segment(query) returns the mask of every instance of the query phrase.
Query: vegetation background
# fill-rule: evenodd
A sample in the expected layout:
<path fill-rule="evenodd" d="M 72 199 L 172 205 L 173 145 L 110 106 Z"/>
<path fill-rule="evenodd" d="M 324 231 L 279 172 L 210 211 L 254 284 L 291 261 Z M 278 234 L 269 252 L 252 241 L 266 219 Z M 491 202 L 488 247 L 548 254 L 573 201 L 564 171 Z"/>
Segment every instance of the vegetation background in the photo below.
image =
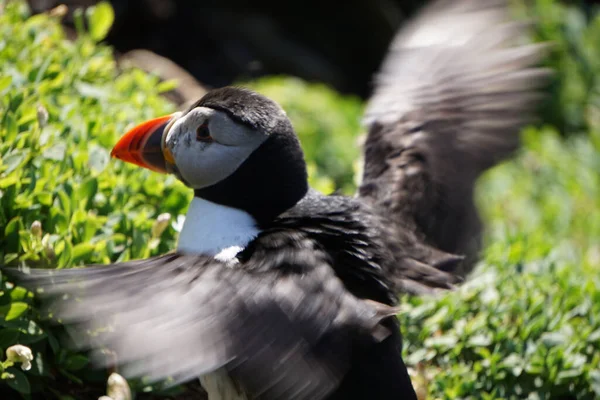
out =
<path fill-rule="evenodd" d="M 534 18 L 534 39 L 555 43 L 547 63 L 558 71 L 551 97 L 541 112 L 542 124 L 524 129 L 523 147 L 515 159 L 493 169 L 480 183 L 477 197 L 488 226 L 481 266 L 460 290 L 433 298 L 405 298 L 400 319 L 405 340 L 405 357 L 414 374 L 414 384 L 430 398 L 592 399 L 600 396 L 600 14 L 596 10 L 553 0 L 515 1 L 514 16 Z M 77 38 L 68 41 L 57 12 L 32 16 L 23 1 L 0 1 L 0 264 L 25 263 L 35 267 L 64 268 L 91 263 L 109 263 L 164 253 L 173 248 L 191 194 L 172 177 L 165 177 L 109 159 L 109 149 L 127 128 L 140 121 L 176 110 L 162 95 L 177 84 L 133 68 L 117 68 L 111 48 L 101 44 L 113 20 L 113 9 L 106 3 L 73 15 Z M 35 355 L 32 368 L 27 371 L 0 357 L 0 399 L 95 399 L 104 392 L 107 373 L 91 369 L 87 355 L 67 350 L 63 329 L 45 319 L 32 294 L 3 280 L 0 285 L 0 352 L 17 343 L 30 347 Z M 311 183 L 320 190 L 353 193 L 363 101 L 357 97 L 340 95 L 324 85 L 308 83 L 297 78 L 278 76 L 245 82 L 251 87 L 279 101 L 288 112 L 300 136 L 310 164 Z M 199 390 L 193 385 L 165 390 L 142 381 L 132 381 L 136 398 L 188 398 Z M 161 213 L 170 213 L 168 227 L 159 221 Z"/>

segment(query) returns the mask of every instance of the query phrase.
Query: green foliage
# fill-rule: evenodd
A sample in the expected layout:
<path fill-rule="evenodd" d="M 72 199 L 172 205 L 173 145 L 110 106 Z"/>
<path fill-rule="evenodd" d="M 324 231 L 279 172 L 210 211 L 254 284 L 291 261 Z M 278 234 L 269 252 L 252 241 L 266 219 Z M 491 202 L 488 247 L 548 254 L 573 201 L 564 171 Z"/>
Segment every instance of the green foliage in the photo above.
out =
<path fill-rule="evenodd" d="M 597 132 L 564 140 L 551 127 L 538 130 L 530 129 L 526 132 L 524 147 L 518 159 L 493 170 L 480 185 L 478 199 L 488 223 L 487 244 L 481 268 L 460 290 L 437 298 L 408 299 L 401 317 L 407 362 L 412 365 L 421 362 L 430 381 L 429 392 L 438 398 L 515 398 L 546 399 L 569 395 L 579 399 L 600 397 L 600 276 L 597 272 L 600 256 L 600 137 Z"/>
<path fill-rule="evenodd" d="M 479 187 L 478 199 L 489 227 L 482 266 L 471 280 L 457 291 L 434 298 L 405 299 L 401 316 L 408 365 L 422 364 L 431 398 L 519 398 L 544 399 L 569 394 L 578 399 L 600 397 L 600 276 L 595 269 L 600 262 L 600 128 L 595 96 L 595 77 L 600 72 L 594 40 L 599 23 L 596 17 L 577 26 L 577 10 L 550 0 L 538 0 L 528 12 L 545 17 L 538 27 L 542 40 L 552 39 L 559 46 L 550 62 L 558 68 L 555 108 L 556 126 L 585 130 L 589 134 L 563 139 L 554 128 L 528 129 L 520 157 L 490 172 Z M 96 43 L 107 33 L 113 13 L 103 5 L 77 16 L 76 25 L 82 35 L 74 42 L 67 41 L 56 19 L 43 15 L 28 18 L 26 6 L 19 1 L 6 4 L 0 15 L 0 263 L 65 268 L 86 263 L 106 263 L 163 253 L 173 248 L 177 234 L 173 224 L 162 233 L 156 221 L 160 213 L 170 212 L 173 221 L 184 212 L 192 193 L 171 177 L 162 176 L 109 159 L 109 149 L 130 125 L 174 110 L 159 94 L 171 87 L 138 70 L 117 71 L 110 49 Z M 0 397 L 44 392 L 57 398 L 93 399 L 87 388 L 104 388 L 106 374 L 90 370 L 87 355 L 70 352 L 59 342 L 60 328 L 49 329 L 29 292 L 3 281 L 0 286 L 0 354 L 17 342 L 33 349 L 33 368 L 25 372 L 8 360 L 0 361 Z M 307 84 L 292 78 L 274 77 L 248 83 L 253 88 L 279 101 L 287 112 L 301 138 L 311 169 L 311 184 L 327 192 L 337 188 L 352 194 L 362 104 L 358 100 L 339 96 L 324 86 Z M 570 60 L 565 49 L 577 42 L 583 56 L 591 60 L 585 67 Z M 565 31 L 576 25 L 580 36 Z M 134 382 L 133 390 L 147 389 Z M 91 34 L 84 34 L 85 21 Z"/>
<path fill-rule="evenodd" d="M 93 40 L 99 41 L 105 38 L 109 31 L 114 21 L 114 10 L 108 2 L 102 1 L 87 10 L 89 27 L 89 34 Z"/>
<path fill-rule="evenodd" d="M 595 5 L 570 4 L 557 0 L 537 0 L 529 2 L 518 0 L 520 13 L 535 22 L 534 29 L 534 36 L 537 41 L 552 43 L 552 47 L 546 64 L 556 70 L 556 80 L 551 90 L 553 92 L 543 110 L 543 120 L 554 125 L 564 134 L 587 131 L 593 124 L 598 125 L 598 108 L 600 104 L 600 45 L 600 9 Z"/>
<path fill-rule="evenodd" d="M 57 19 L 42 15 L 27 18 L 28 11 L 22 2 L 9 2 L 0 15 L 0 262 L 5 265 L 26 264 L 37 267 L 54 266 L 61 268 L 88 263 L 105 263 L 165 253 L 174 247 L 176 232 L 172 227 L 152 240 L 152 227 L 159 213 L 169 212 L 175 218 L 185 212 L 191 193 L 174 179 L 132 167 L 110 159 L 109 150 L 131 124 L 175 110 L 160 96 L 161 86 L 157 79 L 138 70 L 118 72 L 110 48 L 94 43 L 105 34 L 111 17 L 104 4 L 88 12 L 90 28 L 95 36 L 83 35 L 75 42 L 67 41 Z M 26 292 L 3 281 L 0 287 L 0 355 L 10 345 L 18 343 L 31 347 L 35 356 L 33 368 L 26 372 L 10 366 L 0 377 L 14 389 L 24 394 L 57 388 L 54 379 L 61 376 L 74 383 L 106 379 L 100 373 L 96 379 L 85 367 L 88 363 L 86 356 L 71 353 L 60 347 L 54 332 L 38 321 L 39 312 Z"/>

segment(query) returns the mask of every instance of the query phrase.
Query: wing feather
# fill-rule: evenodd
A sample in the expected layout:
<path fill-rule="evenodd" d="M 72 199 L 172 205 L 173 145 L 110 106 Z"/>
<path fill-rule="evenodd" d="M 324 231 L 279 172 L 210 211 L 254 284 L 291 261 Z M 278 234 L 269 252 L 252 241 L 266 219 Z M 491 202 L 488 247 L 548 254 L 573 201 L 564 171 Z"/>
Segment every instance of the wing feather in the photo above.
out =
<path fill-rule="evenodd" d="M 175 384 L 223 368 L 249 392 L 254 399 L 321 399 L 336 388 L 349 366 L 353 337 L 380 337 L 384 329 L 378 325 L 382 319 L 392 314 L 395 309 L 379 304 L 360 300 L 349 294 L 334 273 L 325 254 L 319 251 L 311 240 L 279 231 L 269 237 L 259 237 L 255 246 L 260 247 L 260 240 L 278 243 L 277 256 L 266 258 L 253 256 L 233 266 L 206 256 L 169 255 L 113 265 L 63 270 L 32 270 L 15 273 L 18 282 L 52 300 L 49 307 L 56 316 L 73 328 L 79 346 L 96 349 L 99 363 L 107 362 L 102 353 L 106 348 L 114 351 L 127 376 L 144 376 L 154 380 L 170 378 Z M 340 330 L 351 334 L 339 335 Z"/>
<path fill-rule="evenodd" d="M 532 121 L 533 110 L 542 96 L 539 91 L 548 81 L 552 71 L 534 67 L 545 53 L 546 44 L 519 44 L 529 24 L 506 22 L 508 2 L 499 0 L 441 0 L 432 3 L 411 23 L 397 35 L 375 81 L 375 90 L 365 113 L 365 122 L 369 131 L 365 146 L 363 181 L 359 189 L 359 197 L 372 205 L 398 226 L 409 225 L 425 243 L 445 252 L 464 255 L 466 259 L 453 271 L 462 276 L 472 268 L 480 245 L 481 224 L 473 201 L 474 183 L 481 173 L 511 154 L 518 147 L 518 134 L 523 125 Z"/>

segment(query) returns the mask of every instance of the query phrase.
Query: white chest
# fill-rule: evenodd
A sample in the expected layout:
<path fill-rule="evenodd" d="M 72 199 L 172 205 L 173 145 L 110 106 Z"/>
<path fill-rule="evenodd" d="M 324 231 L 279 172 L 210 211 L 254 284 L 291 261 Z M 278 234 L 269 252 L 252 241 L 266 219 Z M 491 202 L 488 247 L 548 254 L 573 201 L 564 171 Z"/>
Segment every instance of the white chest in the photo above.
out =
<path fill-rule="evenodd" d="M 260 233 L 255 220 L 251 215 L 241 210 L 221 205 L 199 198 L 194 198 L 189 207 L 184 224 L 180 233 L 177 249 L 181 252 L 191 254 L 203 254 L 212 255 L 221 261 L 230 261 L 253 239 Z M 201 384 L 207 392 L 209 400 L 247 400 L 247 396 L 241 389 L 227 374 L 226 369 L 220 369 L 200 377 Z"/>
<path fill-rule="evenodd" d="M 180 233 L 177 250 L 184 253 L 213 255 L 215 258 L 225 261 L 232 258 L 260 233 L 254 218 L 245 211 L 221 205 L 199 198 L 194 198 L 189 207 L 184 224 Z"/>

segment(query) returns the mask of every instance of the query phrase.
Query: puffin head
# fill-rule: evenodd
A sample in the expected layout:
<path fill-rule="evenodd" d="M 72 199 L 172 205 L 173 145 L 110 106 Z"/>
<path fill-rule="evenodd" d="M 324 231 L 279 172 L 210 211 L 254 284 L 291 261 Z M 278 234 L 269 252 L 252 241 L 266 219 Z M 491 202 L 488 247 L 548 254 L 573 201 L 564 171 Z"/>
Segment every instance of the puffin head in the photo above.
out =
<path fill-rule="evenodd" d="M 147 121 L 130 130 L 120 139 L 111 152 L 113 157 L 162 173 L 172 173 L 194 191 L 196 196 L 219 204 L 241 209 L 249 213 L 260 223 L 266 223 L 298 202 L 308 191 L 307 174 L 301 146 L 286 113 L 277 103 L 255 92 L 243 88 L 227 87 L 211 91 L 185 111 Z"/>

